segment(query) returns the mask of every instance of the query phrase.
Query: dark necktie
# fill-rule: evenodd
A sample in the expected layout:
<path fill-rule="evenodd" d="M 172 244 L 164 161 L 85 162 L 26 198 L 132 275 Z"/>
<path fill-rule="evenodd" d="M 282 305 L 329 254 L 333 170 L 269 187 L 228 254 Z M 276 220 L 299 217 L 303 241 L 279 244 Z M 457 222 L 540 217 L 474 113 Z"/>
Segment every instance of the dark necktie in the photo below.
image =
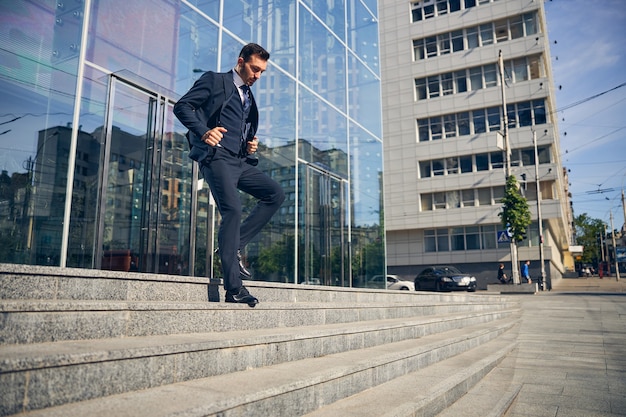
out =
<path fill-rule="evenodd" d="M 242 89 L 244 101 L 243 100 L 244 111 L 248 111 L 249 108 L 251 103 L 250 98 L 250 87 L 245 84 L 240 87 Z"/>

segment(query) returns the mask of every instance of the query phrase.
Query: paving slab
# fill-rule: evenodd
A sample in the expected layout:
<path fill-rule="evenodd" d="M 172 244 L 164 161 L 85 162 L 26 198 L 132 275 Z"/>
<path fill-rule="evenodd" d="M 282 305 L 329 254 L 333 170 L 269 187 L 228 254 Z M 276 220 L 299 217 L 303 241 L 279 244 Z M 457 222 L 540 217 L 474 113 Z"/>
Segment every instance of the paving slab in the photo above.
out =
<path fill-rule="evenodd" d="M 626 415 L 626 362 L 625 358 L 626 336 L 626 281 L 613 278 L 592 278 L 560 279 L 550 291 L 539 292 L 535 297 L 518 296 L 522 306 L 522 322 L 518 339 L 519 347 L 499 367 L 509 367 L 513 374 L 513 384 L 520 385 L 521 389 L 504 417 L 609 417 Z"/>

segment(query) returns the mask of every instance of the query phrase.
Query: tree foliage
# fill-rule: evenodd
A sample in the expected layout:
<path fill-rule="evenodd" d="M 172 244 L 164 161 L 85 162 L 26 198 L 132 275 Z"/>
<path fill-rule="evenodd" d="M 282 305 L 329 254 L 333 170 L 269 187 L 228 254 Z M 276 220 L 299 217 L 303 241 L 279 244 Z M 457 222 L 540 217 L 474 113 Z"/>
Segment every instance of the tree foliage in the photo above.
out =
<path fill-rule="evenodd" d="M 604 234 L 605 224 L 602 220 L 590 218 L 586 212 L 574 218 L 574 223 L 576 231 L 576 244 L 584 246 L 581 262 L 584 263 L 596 264 L 601 260 L 600 255 L 601 253 L 599 237 Z"/>
<path fill-rule="evenodd" d="M 507 178 L 505 190 L 505 194 L 502 200 L 503 210 L 499 214 L 502 223 L 505 228 L 508 227 L 513 239 L 517 242 L 522 241 L 525 237 L 528 227 L 531 223 L 532 219 L 528 204 L 526 198 L 521 193 L 515 176 L 511 175 Z"/>

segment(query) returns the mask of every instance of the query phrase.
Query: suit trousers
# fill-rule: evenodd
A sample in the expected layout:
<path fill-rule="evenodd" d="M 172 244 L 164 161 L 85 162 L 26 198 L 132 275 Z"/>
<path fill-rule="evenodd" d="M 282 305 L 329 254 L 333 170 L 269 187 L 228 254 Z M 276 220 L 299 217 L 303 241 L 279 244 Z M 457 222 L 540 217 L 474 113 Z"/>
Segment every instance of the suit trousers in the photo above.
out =
<path fill-rule="evenodd" d="M 224 148 L 215 146 L 213 155 L 199 165 L 204 179 L 208 182 L 212 194 L 222 218 L 218 234 L 218 243 L 224 279 L 224 288 L 228 291 L 236 292 L 243 284 L 240 276 L 237 255 L 237 250 L 243 250 L 253 237 L 257 235 L 263 227 L 280 207 L 285 198 L 284 192 L 278 183 L 260 170 L 246 162 L 246 158 L 232 153 Z M 238 190 L 245 192 L 258 200 L 255 206 L 243 222 L 241 197 Z"/>

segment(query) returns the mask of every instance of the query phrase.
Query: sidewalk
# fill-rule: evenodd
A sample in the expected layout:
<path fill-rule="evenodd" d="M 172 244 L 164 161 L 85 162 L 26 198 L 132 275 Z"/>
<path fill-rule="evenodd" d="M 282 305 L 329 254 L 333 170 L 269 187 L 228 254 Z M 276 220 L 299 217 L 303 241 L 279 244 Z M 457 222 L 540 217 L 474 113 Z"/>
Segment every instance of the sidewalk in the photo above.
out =
<path fill-rule="evenodd" d="M 602 279 L 597 277 L 568 279 L 563 279 L 555 283 L 552 291 L 540 292 L 534 296 L 517 296 L 523 307 L 518 349 L 499 365 L 499 372 L 513 372 L 513 385 L 521 388 L 518 395 L 506 413 L 505 417 L 573 417 L 626 416 L 626 277 L 617 282 L 614 276 Z"/>

